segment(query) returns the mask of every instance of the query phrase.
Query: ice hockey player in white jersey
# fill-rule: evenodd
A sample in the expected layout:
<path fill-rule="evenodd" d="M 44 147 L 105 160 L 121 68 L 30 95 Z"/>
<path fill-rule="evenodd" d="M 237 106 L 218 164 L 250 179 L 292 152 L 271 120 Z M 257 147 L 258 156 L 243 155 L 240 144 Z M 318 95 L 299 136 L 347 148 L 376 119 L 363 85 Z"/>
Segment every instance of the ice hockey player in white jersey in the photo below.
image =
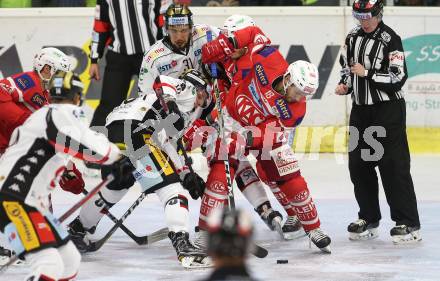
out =
<path fill-rule="evenodd" d="M 184 267 L 192 268 L 197 267 L 206 267 L 211 265 L 210 260 L 205 253 L 193 246 L 189 239 L 189 218 L 188 201 L 184 188 L 188 190 L 193 199 L 198 199 L 203 192 L 205 183 L 197 174 L 190 173 L 169 137 L 179 136 L 185 127 L 200 114 L 202 108 L 209 103 L 209 98 L 206 88 L 207 84 L 200 72 L 193 70 L 188 70 L 180 80 L 166 76 L 158 76 L 152 88 L 163 92 L 163 101 L 155 94 L 142 95 L 137 98 L 125 101 L 111 112 L 107 118 L 106 125 L 108 132 L 109 139 L 125 150 L 125 154 L 132 160 L 136 169 L 133 176 L 124 183 L 105 187 L 81 209 L 79 216 L 70 225 L 69 233 L 73 236 L 74 242 L 81 251 L 86 252 L 90 250 L 90 237 L 103 215 L 101 211 L 105 205 L 112 206 L 118 202 L 136 181 L 140 184 L 143 191 L 155 192 L 164 206 L 165 220 L 169 230 L 169 237 L 176 251 L 178 259 Z M 167 103 L 168 113 L 163 109 L 163 102 Z M 108 173 L 107 169 L 102 169 L 103 177 Z"/>
<path fill-rule="evenodd" d="M 201 60 L 201 48 L 207 41 L 206 31 L 211 31 L 215 38 L 219 33 L 219 29 L 215 27 L 202 24 L 193 24 L 193 15 L 191 11 L 187 6 L 180 4 L 171 4 L 165 12 L 165 24 L 166 34 L 163 39 L 157 42 L 145 53 L 140 71 L 138 87 L 140 94 L 155 94 L 151 87 L 157 76 L 164 75 L 177 78 L 184 72 L 189 69 L 195 69 L 201 71 L 202 67 Z"/>
<path fill-rule="evenodd" d="M 111 166 L 118 171 L 127 164 L 127 158 L 122 156 L 117 146 L 109 142 L 105 136 L 94 132 L 80 122 L 77 113 L 80 109 L 77 105 L 81 98 L 82 84 L 77 76 L 68 71 L 63 78 L 58 76 L 53 79 L 55 87 L 49 92 L 53 98 L 53 104 L 43 107 L 32 114 L 23 125 L 15 129 L 11 138 L 10 145 L 0 159 L 0 229 L 5 235 L 12 250 L 18 255 L 26 258 L 27 263 L 31 268 L 31 272 L 24 280 L 73 280 L 78 272 L 80 261 L 80 255 L 66 231 L 48 209 L 48 196 L 63 172 L 68 158 L 66 154 L 81 159 Z M 114 174 L 117 181 L 123 178 L 122 174 Z"/>

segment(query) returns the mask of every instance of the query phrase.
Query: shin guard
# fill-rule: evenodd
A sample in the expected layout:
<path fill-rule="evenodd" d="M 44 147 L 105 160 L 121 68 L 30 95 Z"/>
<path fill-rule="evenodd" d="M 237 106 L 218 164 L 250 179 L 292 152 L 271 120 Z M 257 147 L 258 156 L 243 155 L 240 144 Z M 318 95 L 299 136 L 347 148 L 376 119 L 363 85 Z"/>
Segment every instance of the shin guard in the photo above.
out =
<path fill-rule="evenodd" d="M 199 223 L 199 228 L 206 230 L 207 228 L 207 219 L 212 210 L 216 208 L 224 208 L 228 203 L 228 190 L 226 178 L 225 169 L 223 162 L 212 162 L 211 165 L 209 174 L 207 179 L 206 186 L 202 199 L 200 210 Z M 231 179 L 235 175 L 231 165 Z"/>
<path fill-rule="evenodd" d="M 279 185 L 281 191 L 286 195 L 294 209 L 303 227 L 306 232 L 318 228 L 320 225 L 318 214 L 314 203 L 309 191 L 306 183 L 304 179 L 301 175 L 299 175 L 284 182 Z"/>

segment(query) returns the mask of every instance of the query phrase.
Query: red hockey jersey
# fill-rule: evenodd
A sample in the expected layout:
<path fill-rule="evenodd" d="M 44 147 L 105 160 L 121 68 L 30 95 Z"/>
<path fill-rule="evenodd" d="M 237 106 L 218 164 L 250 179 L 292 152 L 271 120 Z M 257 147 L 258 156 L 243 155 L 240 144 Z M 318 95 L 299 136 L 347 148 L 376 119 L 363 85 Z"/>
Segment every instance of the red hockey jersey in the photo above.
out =
<path fill-rule="evenodd" d="M 267 44 L 271 42 L 258 27 L 248 27 L 234 33 L 234 37 L 236 48 L 241 48 L 249 46 L 249 57 L 251 62 L 252 68 L 248 76 L 236 88 L 232 87 L 228 94 L 226 104 L 228 111 L 233 118 L 245 126 L 252 125 L 258 125 L 269 120 L 274 121 L 273 117 L 277 117 L 277 123 L 283 127 L 294 128 L 300 124 L 306 112 L 306 100 L 304 98 L 298 102 L 289 103 L 278 93 L 273 88 L 276 83 L 282 79 L 284 74 L 288 67 L 288 63 L 277 49 Z"/>
<path fill-rule="evenodd" d="M 50 97 L 48 91 L 42 88 L 38 74 L 33 71 L 13 75 L 4 79 L 0 80 L 0 155 L 8 145 L 10 137 L 15 128 L 22 124 L 30 114 L 45 105 L 49 104 L 49 99 Z"/>

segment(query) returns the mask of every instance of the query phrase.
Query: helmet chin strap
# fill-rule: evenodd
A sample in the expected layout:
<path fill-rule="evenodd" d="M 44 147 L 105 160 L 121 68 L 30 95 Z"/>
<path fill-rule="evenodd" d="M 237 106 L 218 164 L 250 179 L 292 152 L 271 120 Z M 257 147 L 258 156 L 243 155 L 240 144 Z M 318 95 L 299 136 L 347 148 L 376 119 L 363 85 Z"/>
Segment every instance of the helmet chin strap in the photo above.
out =
<path fill-rule="evenodd" d="M 285 79 L 286 75 L 284 75 L 282 81 L 283 87 L 283 91 L 282 95 L 285 96 L 287 93 L 287 88 L 293 84 L 291 83 L 285 83 Z M 291 79 L 287 80 L 290 81 L 290 80 Z"/>
<path fill-rule="evenodd" d="M 51 79 L 53 76 L 49 79 L 44 78 L 41 74 L 40 72 L 39 74 L 40 78 L 42 82 L 43 87 L 45 90 L 49 90 L 50 87 L 49 87 Z"/>

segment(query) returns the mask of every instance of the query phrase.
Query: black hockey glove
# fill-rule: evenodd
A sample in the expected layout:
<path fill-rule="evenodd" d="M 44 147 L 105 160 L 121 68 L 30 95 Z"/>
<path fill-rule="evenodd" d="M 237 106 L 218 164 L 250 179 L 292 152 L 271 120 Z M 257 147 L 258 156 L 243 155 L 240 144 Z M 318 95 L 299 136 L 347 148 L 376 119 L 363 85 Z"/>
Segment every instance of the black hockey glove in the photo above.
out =
<path fill-rule="evenodd" d="M 196 173 L 189 173 L 185 176 L 182 184 L 185 189 L 188 190 L 193 200 L 194 199 L 195 200 L 202 196 L 204 192 L 205 187 L 205 183 L 203 179 Z"/>
<path fill-rule="evenodd" d="M 103 166 L 102 173 L 103 176 L 110 174 L 114 175 L 114 179 L 107 187 L 112 190 L 119 190 L 130 187 L 135 181 L 132 173 L 135 169 L 128 157 L 123 156 L 111 165 Z"/>

